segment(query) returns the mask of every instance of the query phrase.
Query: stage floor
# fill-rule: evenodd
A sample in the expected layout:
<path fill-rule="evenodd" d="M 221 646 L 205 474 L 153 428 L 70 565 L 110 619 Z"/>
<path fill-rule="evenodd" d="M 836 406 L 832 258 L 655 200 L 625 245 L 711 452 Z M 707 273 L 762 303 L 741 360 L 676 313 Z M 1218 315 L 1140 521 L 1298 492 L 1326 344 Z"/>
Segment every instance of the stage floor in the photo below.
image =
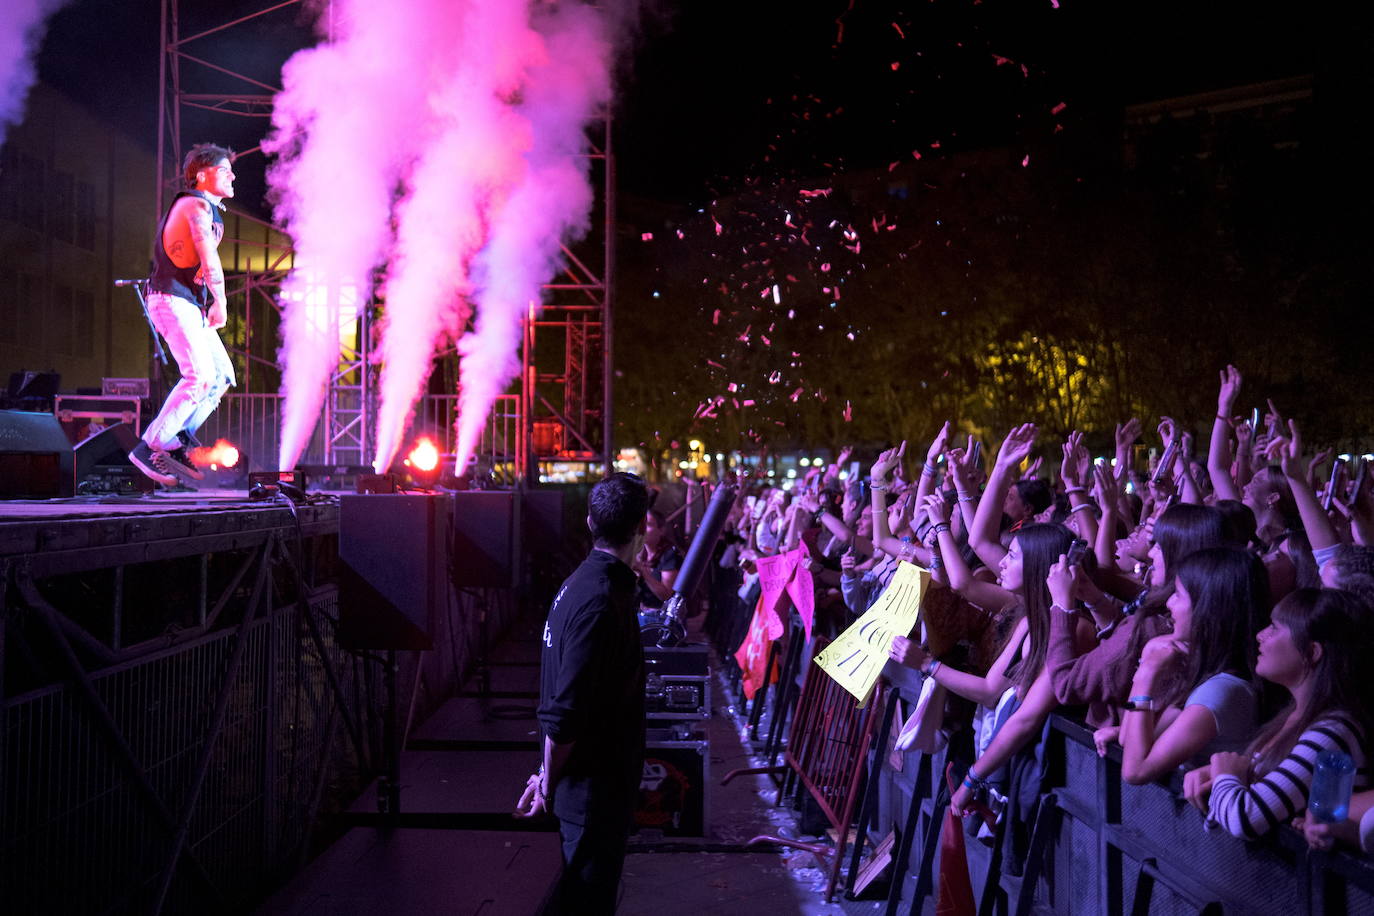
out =
<path fill-rule="evenodd" d="M 191 492 L 154 493 L 143 496 L 95 496 L 33 500 L 0 500 L 0 558 L 25 557 L 33 575 L 41 576 L 135 563 L 156 562 L 177 557 L 240 549 L 260 542 L 271 530 L 302 537 L 338 533 L 338 499 L 315 499 L 295 506 L 282 497 L 251 501 L 243 490 L 206 490 Z"/>
<path fill-rule="evenodd" d="M 253 509 L 282 506 L 278 500 L 250 500 L 242 489 L 202 489 L 195 491 L 159 492 L 137 496 L 87 496 L 38 500 L 0 500 L 0 524 L 17 521 L 92 518 L 115 516 Z"/>

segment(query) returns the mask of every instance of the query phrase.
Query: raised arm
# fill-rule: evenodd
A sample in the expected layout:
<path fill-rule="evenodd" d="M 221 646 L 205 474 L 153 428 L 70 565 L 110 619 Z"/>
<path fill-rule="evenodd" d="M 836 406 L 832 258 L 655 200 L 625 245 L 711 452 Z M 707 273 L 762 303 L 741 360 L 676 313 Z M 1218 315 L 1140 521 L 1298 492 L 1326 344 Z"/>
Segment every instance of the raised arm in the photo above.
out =
<path fill-rule="evenodd" d="M 1290 433 L 1289 437 L 1276 436 L 1269 444 L 1269 457 L 1278 459 L 1289 485 L 1312 549 L 1317 550 L 1332 547 L 1341 542 L 1326 512 L 1323 508 L 1308 478 L 1302 459 L 1302 441 L 1296 422 L 1290 419 L 1287 424 Z"/>
<path fill-rule="evenodd" d="M 1071 508 L 1069 512 L 1076 517 L 1080 537 L 1094 545 L 1097 538 L 1098 526 L 1094 505 L 1088 497 L 1088 490 L 1093 467 L 1090 454 L 1082 444 L 1082 434 L 1076 431 L 1071 433 L 1064 445 L 1060 473 Z"/>
<path fill-rule="evenodd" d="M 1209 445 L 1207 467 L 1217 499 L 1240 500 L 1241 493 L 1231 473 L 1232 457 L 1230 453 L 1230 443 L 1232 431 L 1231 419 L 1243 379 L 1240 372 L 1231 364 L 1220 372 L 1220 387 L 1212 435 Z"/>
<path fill-rule="evenodd" d="M 1018 466 L 1030 453 L 1035 443 L 1036 429 L 1034 423 L 1027 423 L 1012 429 L 1003 442 L 969 532 L 969 543 L 982 561 L 991 568 L 996 568 L 1007 551 L 1000 543 L 999 533 L 1003 504 L 1008 490 L 1019 475 Z"/>
<path fill-rule="evenodd" d="M 1017 599 L 1013 593 L 996 585 L 974 577 L 960 552 L 958 543 L 953 536 L 950 523 L 950 507 L 938 493 L 926 497 L 924 508 L 932 523 L 949 587 L 971 603 L 989 612 L 994 612 L 1013 603 Z"/>
<path fill-rule="evenodd" d="M 934 490 L 938 462 L 945 449 L 951 428 L 951 422 L 945 421 L 928 450 L 919 479 L 916 495 L 917 505 L 923 504 L 925 497 L 931 494 Z"/>

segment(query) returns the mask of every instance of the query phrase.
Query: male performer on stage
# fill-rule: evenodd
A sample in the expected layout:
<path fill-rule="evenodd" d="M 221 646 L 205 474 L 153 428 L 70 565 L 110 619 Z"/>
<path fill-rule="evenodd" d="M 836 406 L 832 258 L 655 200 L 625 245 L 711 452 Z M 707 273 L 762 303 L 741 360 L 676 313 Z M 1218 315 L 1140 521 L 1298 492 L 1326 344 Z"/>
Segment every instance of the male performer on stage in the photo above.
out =
<path fill-rule="evenodd" d="M 192 463 L 186 448 L 198 444 L 193 435 L 218 404 L 223 393 L 236 382 L 232 364 L 217 331 L 227 323 L 224 272 L 216 249 L 223 235 L 223 200 L 233 196 L 232 151 L 212 144 L 198 144 L 188 151 L 182 173 L 188 189 L 178 194 L 160 223 L 153 245 L 152 269 L 146 298 L 149 316 L 177 362 L 181 377 L 129 456 L 131 462 L 149 477 L 170 487 L 182 479 L 201 480 L 204 476 Z"/>
<path fill-rule="evenodd" d="M 550 610 L 543 637 L 540 702 L 537 715 L 543 731 L 543 766 L 530 779 L 517 811 L 526 817 L 550 811 L 559 818 L 564 867 L 554 911 L 561 913 L 607 914 L 614 912 L 629 830 L 641 780 L 645 733 L 645 671 L 638 624 L 638 581 L 630 565 L 642 545 L 649 500 L 644 482 L 634 474 L 616 473 L 591 489 L 588 519 L 595 548 L 560 589 Z"/>

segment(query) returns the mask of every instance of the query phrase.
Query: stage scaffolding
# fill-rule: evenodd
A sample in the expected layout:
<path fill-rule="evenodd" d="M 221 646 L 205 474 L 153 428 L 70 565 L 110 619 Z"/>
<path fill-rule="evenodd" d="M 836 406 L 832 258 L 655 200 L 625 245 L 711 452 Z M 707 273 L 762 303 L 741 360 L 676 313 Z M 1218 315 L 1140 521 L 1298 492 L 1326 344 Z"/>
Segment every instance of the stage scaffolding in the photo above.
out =
<path fill-rule="evenodd" d="M 608 111 L 588 125 L 589 157 L 595 197 L 591 234 L 574 248 L 564 247 L 565 271 L 544 287 L 543 307 L 526 315 L 519 380 L 491 407 L 477 457 L 479 470 L 507 483 L 538 482 L 543 469 L 556 462 L 569 462 L 592 471 L 612 462 L 611 283 L 614 260 L 614 165 L 611 116 Z M 161 0 L 156 196 L 158 217 L 180 185 L 179 168 L 185 148 L 202 137 L 190 135 L 184 122 L 188 116 L 213 126 L 245 121 L 262 125 L 255 144 L 238 152 L 239 159 L 263 156 L 260 139 L 265 137 L 279 78 L 278 62 L 256 56 L 260 72 L 246 72 L 233 55 L 265 29 L 303 30 L 304 0 L 283 0 L 235 18 L 183 28 L 182 0 Z M 239 388 L 227 396 L 202 435 L 234 440 L 256 468 L 276 467 L 281 367 L 275 357 L 282 312 L 277 294 L 294 261 L 289 237 L 277 226 L 231 207 L 221 248 L 231 306 L 226 343 L 240 371 Z M 337 466 L 365 466 L 372 460 L 378 367 L 369 362 L 378 303 L 372 299 L 360 307 L 355 326 L 343 329 L 339 364 L 330 376 L 322 416 L 302 461 Z M 413 428 L 434 434 L 447 461 L 456 451 L 456 394 L 429 395 L 417 405 Z M 332 4 L 320 14 L 328 24 Z M 456 359 L 452 347 L 439 358 Z"/>

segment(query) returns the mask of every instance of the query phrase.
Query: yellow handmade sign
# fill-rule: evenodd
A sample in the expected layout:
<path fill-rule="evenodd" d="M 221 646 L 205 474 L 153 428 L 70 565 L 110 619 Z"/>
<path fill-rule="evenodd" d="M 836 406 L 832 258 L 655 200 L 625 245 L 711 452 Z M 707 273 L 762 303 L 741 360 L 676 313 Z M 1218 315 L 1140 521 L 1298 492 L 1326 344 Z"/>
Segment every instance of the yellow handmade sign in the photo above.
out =
<path fill-rule="evenodd" d="M 916 623 L 923 594 L 930 581 L 930 572 L 907 562 L 899 562 L 898 570 L 877 602 L 815 658 L 815 662 L 843 687 L 857 698 L 861 707 L 867 703 L 885 663 L 894 637 L 909 634 Z"/>

